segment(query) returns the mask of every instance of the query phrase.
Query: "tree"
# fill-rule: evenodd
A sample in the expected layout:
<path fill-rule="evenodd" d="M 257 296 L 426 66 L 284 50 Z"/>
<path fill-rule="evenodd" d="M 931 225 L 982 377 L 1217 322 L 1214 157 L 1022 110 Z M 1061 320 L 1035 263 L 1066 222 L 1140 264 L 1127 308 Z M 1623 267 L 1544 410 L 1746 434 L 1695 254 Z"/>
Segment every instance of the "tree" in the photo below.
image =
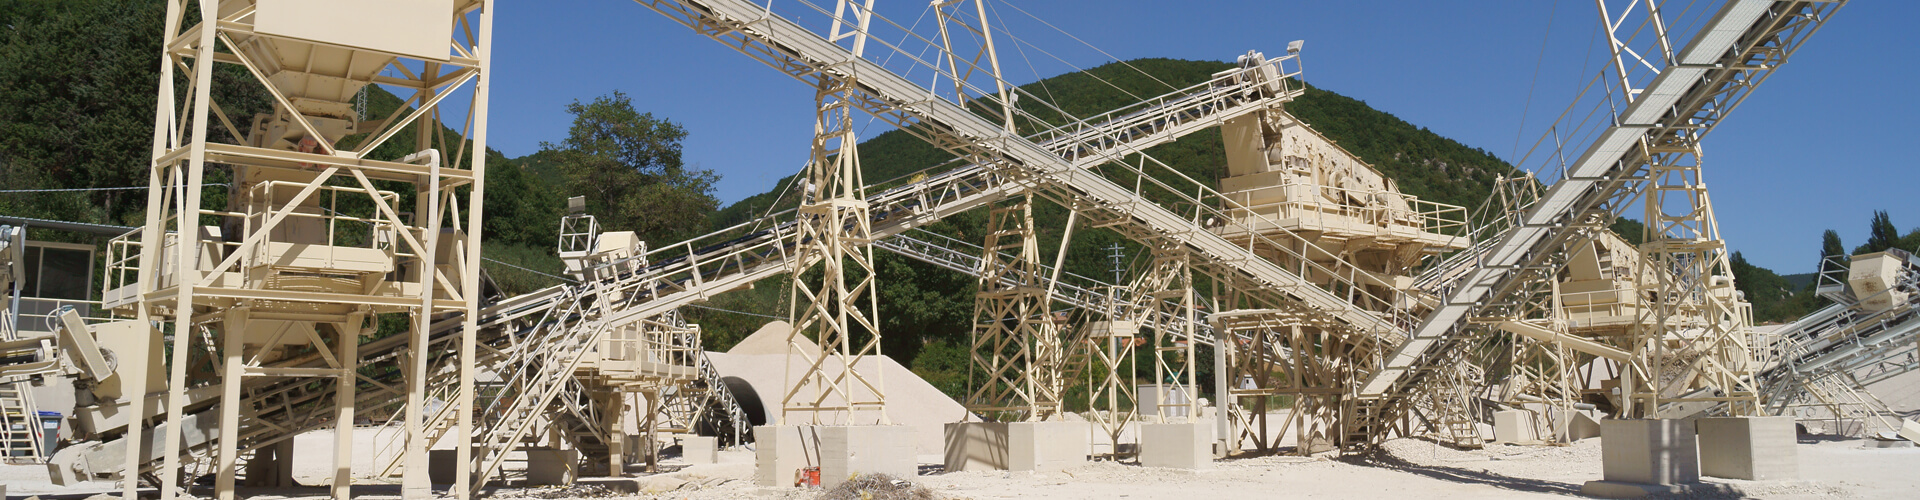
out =
<path fill-rule="evenodd" d="M 0 184 L 9 189 L 113 188 L 143 186 L 147 179 L 166 4 L 156 1 L 75 0 L 62 2 L 0 2 Z M 0 195 L 0 214 L 111 224 L 141 225 L 147 193 L 142 189 Z M 271 111 L 271 96 L 239 65 L 215 65 L 213 98 L 231 118 L 244 123 L 256 113 Z M 209 127 L 211 142 L 236 142 L 221 126 Z M 220 208 L 225 191 L 210 190 L 209 207 Z M 188 11 L 185 23 L 199 23 L 197 10 Z M 209 176 L 211 183 L 226 175 L 215 168 Z M 176 84 L 186 85 L 186 76 L 176 71 Z"/>
<path fill-rule="evenodd" d="M 0 180 L 9 189 L 139 186 L 145 184 L 150 144 L 164 5 L 158 2 L 81 2 L 7 2 L 0 5 Z M 126 223 L 127 207 L 144 207 L 145 191 L 125 190 L 5 196 L 0 208 L 13 215 L 116 224 Z"/>
<path fill-rule="evenodd" d="M 1791 284 L 1772 270 L 1752 265 L 1740 252 L 1734 251 L 1730 258 L 1730 266 L 1733 273 L 1736 288 L 1741 291 L 1752 307 L 1752 316 L 1754 321 L 1762 323 L 1788 321 L 1798 317 L 1807 310 L 1802 301 L 1795 300 Z"/>
<path fill-rule="evenodd" d="M 1900 235 L 1897 229 L 1893 224 L 1887 211 L 1875 211 L 1870 223 L 1870 230 L 1867 242 L 1855 250 L 1855 255 L 1884 251 L 1896 247 L 1900 241 Z"/>
<path fill-rule="evenodd" d="M 663 118 L 636 111 L 626 94 L 617 91 L 584 104 L 576 100 L 566 108 L 575 119 L 563 144 L 542 143 L 542 154 L 550 155 L 564 177 L 568 193 L 586 197 L 588 212 L 597 216 L 608 230 L 633 230 L 645 241 L 657 244 L 681 241 L 703 233 L 708 228 L 708 218 L 719 206 L 712 187 L 719 177 L 710 170 L 686 168 L 682 162 L 682 142 L 687 134 L 683 128 Z"/>
<path fill-rule="evenodd" d="M 1850 254 L 1846 252 L 1839 234 L 1835 230 L 1829 229 L 1823 233 L 1823 239 L 1819 269 L 1824 272 L 1835 269 L 1844 269 L 1848 263 Z M 1828 264 L 1831 259 L 1835 264 Z M 1838 266 L 1831 269 L 1830 266 Z"/>
<path fill-rule="evenodd" d="M 1618 217 L 1609 227 L 1610 230 L 1633 245 L 1638 246 L 1644 242 L 1645 234 L 1645 227 L 1643 223 L 1637 220 L 1625 217 Z"/>
<path fill-rule="evenodd" d="M 486 164 L 487 185 L 484 201 L 484 236 L 487 242 L 509 243 L 532 248 L 554 250 L 563 201 L 546 181 L 526 171 L 524 166 L 506 158 L 498 152 L 489 149 Z"/>

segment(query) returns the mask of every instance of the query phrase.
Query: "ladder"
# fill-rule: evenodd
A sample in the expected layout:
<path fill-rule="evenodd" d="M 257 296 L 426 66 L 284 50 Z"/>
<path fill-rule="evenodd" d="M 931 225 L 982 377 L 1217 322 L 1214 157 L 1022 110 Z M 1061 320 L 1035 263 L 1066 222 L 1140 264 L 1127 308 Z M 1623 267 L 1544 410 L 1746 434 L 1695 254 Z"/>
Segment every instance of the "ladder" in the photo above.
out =
<path fill-rule="evenodd" d="M 38 462 L 45 454 L 41 425 L 31 400 L 31 391 L 24 386 L 27 382 L 0 382 L 0 454 L 8 463 L 27 463 Z"/>

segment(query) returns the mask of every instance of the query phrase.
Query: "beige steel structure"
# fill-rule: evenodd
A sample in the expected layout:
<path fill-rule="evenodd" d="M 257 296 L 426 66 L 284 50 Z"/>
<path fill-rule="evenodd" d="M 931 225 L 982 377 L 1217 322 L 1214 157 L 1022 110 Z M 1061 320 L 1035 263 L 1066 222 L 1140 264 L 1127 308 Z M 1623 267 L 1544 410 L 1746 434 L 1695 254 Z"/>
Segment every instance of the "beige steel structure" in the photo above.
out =
<path fill-rule="evenodd" d="M 1329 288 L 1342 289 L 1326 271 L 1347 261 L 1348 298 L 1360 307 L 1383 312 L 1406 311 L 1422 315 L 1435 299 L 1412 288 L 1415 271 L 1432 257 L 1467 247 L 1465 208 L 1426 201 L 1401 193 L 1393 181 L 1277 106 L 1228 120 L 1221 127 L 1227 153 L 1227 174 L 1219 181 L 1229 219 L 1236 223 L 1216 230 L 1220 235 Z M 1216 330 L 1216 382 L 1221 399 L 1238 400 L 1237 411 L 1220 412 L 1230 452 L 1249 444 L 1262 453 L 1273 449 L 1269 406 L 1283 396 L 1291 400 L 1291 410 L 1277 432 L 1296 432 L 1296 453 L 1311 454 L 1339 443 L 1340 402 L 1348 387 L 1380 356 L 1375 342 L 1310 315 L 1288 310 L 1246 306 L 1234 290 L 1215 290 L 1217 313 L 1211 319 Z M 1426 402 L 1424 416 L 1454 443 L 1477 448 L 1480 437 L 1463 390 L 1471 384 L 1463 380 L 1429 396 L 1446 399 Z"/>
<path fill-rule="evenodd" d="M 158 416 L 153 427 L 120 419 L 128 443 L 145 443 L 148 431 L 162 436 L 156 446 L 162 499 L 178 495 L 183 461 L 198 449 L 213 456 L 219 498 L 231 499 L 244 453 L 252 452 L 248 472 L 269 471 L 253 461 L 289 461 L 285 445 L 296 431 L 329 419 L 337 431 L 332 496 L 347 499 L 352 481 L 352 426 L 366 391 L 404 393 L 408 437 L 405 497 L 428 497 L 423 405 L 428 379 L 427 335 L 437 320 L 465 322 L 464 337 L 449 355 L 458 360 L 459 395 L 450 404 L 471 409 L 476 308 L 479 303 L 480 227 L 484 174 L 486 136 L 492 1 L 484 0 L 391 4 L 369 1 L 313 3 L 284 0 L 200 2 L 168 2 L 145 226 L 123 249 L 129 258 L 138 240 L 134 274 L 116 282 L 118 304 L 139 322 L 164 325 L 151 333 L 149 352 L 171 352 L 163 377 L 146 380 L 137 371 L 121 385 L 135 389 L 121 399 L 103 401 L 96 411 Z M 406 385 L 396 388 L 367 379 L 357 347 L 376 330 L 377 315 L 405 315 L 413 354 L 402 364 Z M 233 117 L 213 97 L 215 65 L 242 68 L 274 100 L 270 113 Z M 412 92 L 406 104 L 386 119 L 368 120 L 354 109 L 355 96 L 371 83 Z M 329 398 L 333 414 L 276 421 L 264 417 L 270 409 L 291 418 L 292 406 Z M 134 499 L 137 474 L 155 457 L 126 452 L 125 498 Z M 375 150 L 409 127 L 415 139 L 404 158 L 385 158 Z M 441 135 L 443 110 L 457 105 L 465 142 L 449 143 Z M 205 194 L 217 172 L 230 172 L 226 206 L 208 206 Z M 318 367 L 280 367 L 278 361 L 313 354 L 325 361 Z M 331 398 L 289 388 L 315 384 L 326 386 Z M 459 411 L 458 428 L 472 430 L 471 411 Z M 466 497 L 467 478 L 456 481 L 455 496 Z M 469 444 L 461 442 L 458 455 L 466 462 Z"/>
<path fill-rule="evenodd" d="M 791 262 L 789 361 L 803 364 L 799 380 L 789 380 L 783 391 L 779 423 L 786 424 L 791 413 L 803 413 L 807 424 L 889 423 L 882 373 L 861 374 L 854 368 L 860 357 L 881 355 L 877 278 L 870 244 L 874 239 L 854 123 L 859 107 L 859 62 L 867 41 L 873 1 L 841 1 L 836 5 L 826 42 L 837 47 L 847 39 L 846 57 L 825 63 L 823 70 L 840 76 L 822 80 L 816 88 L 815 133 L 801 191 L 801 203 L 797 213 L 797 241 Z M 822 269 L 816 283 L 806 275 L 816 264 Z"/>
<path fill-rule="evenodd" d="M 1656 277 L 1668 301 L 1634 311 L 1667 326 L 1695 311 L 1709 321 L 1695 332 L 1667 327 L 1635 333 L 1627 362 L 1655 359 L 1675 340 L 1702 339 L 1711 373 L 1693 386 L 1729 394 L 1693 399 L 1753 401 L 1739 384 L 1742 320 L 1732 299 L 1696 169 L 1698 139 L 1844 3 L 1731 0 L 1699 24 L 1701 34 L 1676 50 L 1659 26 L 1656 51 L 1613 34 L 1632 26 L 1607 16 L 1620 88 L 1604 99 L 1625 105 L 1589 148 L 1541 192 L 1511 206 L 1500 223 L 1466 240 L 1444 226 L 1460 208 L 1418 203 L 1283 112 L 1279 105 L 1299 94 L 1297 45 L 1280 59 L 1254 55 L 1211 80 L 1102 115 L 1052 124 L 1016 102 L 1017 91 L 945 42 L 933 70 L 954 85 L 926 88 L 865 56 L 873 2 L 840 1 L 824 36 L 746 0 L 641 1 L 644 5 L 802 81 L 818 91 L 816 137 L 798 212 L 786 222 L 739 237 L 727 232 L 631 254 L 632 264 L 608 279 L 623 302 L 617 309 L 585 303 L 585 289 L 527 298 L 518 311 L 581 312 L 592 324 L 542 333 L 528 348 L 564 352 L 557 360 L 505 353 L 513 397 L 495 399 L 504 416 L 480 429 L 470 420 L 477 331 L 481 158 L 464 155 L 484 150 L 491 2 L 449 2 L 449 8 L 386 16 L 434 30 L 382 30 L 278 0 L 200 5 L 207 27 L 180 29 L 187 3 L 170 4 L 147 225 L 138 239 L 116 243 L 138 277 L 114 281 L 118 307 L 173 327 L 134 335 L 173 336 L 168 382 L 130 369 L 121 385 L 165 394 L 124 397 L 131 414 L 161 416 L 163 494 L 173 496 L 183 452 L 215 445 L 220 495 L 230 497 L 241 451 L 261 451 L 319 420 L 267 420 L 263 409 L 223 403 L 218 425 L 189 414 L 214 402 L 323 402 L 340 425 L 353 421 L 359 385 L 407 396 L 408 472 L 424 471 L 425 419 L 428 335 L 460 322 L 454 420 L 462 457 L 485 478 L 559 396 L 592 391 L 581 376 L 621 386 L 610 347 L 680 305 L 769 276 L 793 272 L 795 335 L 820 335 L 819 351 L 803 352 L 805 379 L 784 388 L 782 413 L 883 410 L 885 386 L 851 370 L 857 356 L 879 354 L 871 249 L 873 242 L 955 212 L 1033 194 L 1154 249 L 1155 271 L 1107 299 L 1112 321 L 1082 330 L 1085 340 L 1102 339 L 1109 388 L 1143 325 L 1153 329 L 1157 376 L 1194 386 L 1193 345 L 1208 341 L 1257 384 L 1242 396 L 1309 395 L 1305 446 L 1365 447 L 1393 433 L 1409 434 L 1416 415 L 1450 432 L 1461 425 L 1461 392 L 1482 375 L 1463 368 L 1480 325 L 1532 318 L 1527 290 L 1551 290 L 1571 252 L 1646 189 L 1666 189 L 1684 202 L 1649 195 L 1644 202 L 1664 223 L 1648 262 L 1664 262 L 1678 280 Z M 953 152 L 967 165 L 904 183 L 868 186 L 860 176 L 851 119 L 857 112 L 877 117 Z M 1224 123 L 1233 175 L 1216 191 L 1193 179 L 1165 182 L 1167 169 L 1142 150 Z M 397 389 L 353 372 L 369 316 L 410 313 L 411 356 L 398 356 L 408 385 Z M 214 63 L 242 65 L 275 96 L 275 112 L 255 118 L 245 134 L 209 96 Z M 368 83 L 415 89 L 416 112 L 374 122 L 349 114 L 348 99 Z M 468 91 L 471 146 L 432 143 L 438 107 Z M 210 164 L 231 166 L 236 181 L 226 209 L 207 209 L 201 199 Z M 366 158 L 373 146 L 414 125 L 418 152 L 396 163 Z M 1199 317 L 1194 272 L 1216 284 L 1213 318 Z M 1423 257 L 1455 247 L 1466 250 L 1415 277 Z M 332 393 L 298 393 L 280 378 L 334 384 Z M 348 215 L 320 200 L 359 198 L 370 213 Z M 174 69 L 187 67 L 193 99 L 175 97 Z M 316 360 L 312 366 L 265 365 L 290 356 L 287 345 Z M 129 452 L 123 471 L 132 476 L 157 458 Z M 145 443 L 143 425 L 129 425 L 121 443 Z M 423 494 L 424 476 L 406 475 L 408 496 Z M 1664 363 L 1639 368 L 1643 380 L 1662 380 Z M 401 196 L 382 185 L 415 189 L 411 211 Z M 332 485 L 338 497 L 351 480 L 344 466 Z M 477 439 L 489 453 L 483 465 L 468 454 Z M 1114 387 L 1108 402 L 1132 399 L 1131 388 Z M 1554 332 L 1545 343 L 1571 346 L 1577 340 Z M 201 361 L 219 365 L 218 373 L 189 370 Z M 1049 290 L 1034 308 L 1045 312 L 1055 300 Z M 245 144 L 212 142 L 219 130 Z M 970 75 L 991 74 L 991 91 Z M 301 14 L 306 23 L 267 22 Z M 1664 395 L 1639 398 L 1655 409 Z M 581 417 L 582 429 L 606 423 Z M 820 282 L 806 272 L 822 264 Z"/>

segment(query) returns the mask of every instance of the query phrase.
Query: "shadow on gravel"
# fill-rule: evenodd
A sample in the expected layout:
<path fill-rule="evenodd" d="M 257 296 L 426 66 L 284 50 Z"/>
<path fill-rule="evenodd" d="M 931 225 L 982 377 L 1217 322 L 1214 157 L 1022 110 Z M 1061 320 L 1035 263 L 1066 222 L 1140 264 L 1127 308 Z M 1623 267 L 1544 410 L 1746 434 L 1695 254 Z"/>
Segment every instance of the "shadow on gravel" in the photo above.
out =
<path fill-rule="evenodd" d="M 1514 477 L 1477 470 L 1454 467 L 1420 465 L 1383 453 L 1371 453 L 1366 455 L 1345 457 L 1337 459 L 1355 465 L 1379 467 L 1451 482 L 1484 484 L 1505 489 L 1528 492 L 1579 495 L 1581 485 L 1550 481 Z"/>

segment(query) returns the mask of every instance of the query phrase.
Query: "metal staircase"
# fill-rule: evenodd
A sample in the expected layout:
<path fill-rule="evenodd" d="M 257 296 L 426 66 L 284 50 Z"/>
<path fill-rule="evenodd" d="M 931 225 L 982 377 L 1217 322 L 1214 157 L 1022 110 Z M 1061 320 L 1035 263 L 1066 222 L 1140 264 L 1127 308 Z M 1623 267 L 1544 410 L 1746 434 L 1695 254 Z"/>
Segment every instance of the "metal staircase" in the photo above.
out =
<path fill-rule="evenodd" d="M 473 436 L 480 479 L 476 487 L 484 487 L 505 462 L 510 452 L 521 444 L 537 424 L 550 421 L 558 426 L 563 436 L 589 460 L 607 455 L 607 433 L 599 428 L 601 420 L 587 396 L 587 386 L 573 375 L 584 355 L 595 348 L 610 329 L 621 325 L 604 320 L 609 313 L 644 293 L 642 282 L 629 273 L 606 280 L 595 281 L 560 296 L 524 341 L 519 342 L 499 366 L 503 382 L 491 402 L 484 408 Z"/>
<path fill-rule="evenodd" d="M 0 382 L 0 459 L 10 463 L 19 462 L 38 462 L 46 453 L 39 420 L 33 409 L 30 390 L 24 387 L 25 382 Z"/>

